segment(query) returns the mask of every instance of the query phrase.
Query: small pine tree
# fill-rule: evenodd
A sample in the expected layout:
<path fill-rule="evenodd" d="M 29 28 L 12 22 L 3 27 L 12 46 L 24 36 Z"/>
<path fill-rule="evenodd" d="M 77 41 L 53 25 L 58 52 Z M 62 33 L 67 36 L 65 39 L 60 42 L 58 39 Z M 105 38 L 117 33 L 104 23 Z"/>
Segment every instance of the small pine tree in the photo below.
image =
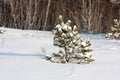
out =
<path fill-rule="evenodd" d="M 119 22 L 116 18 L 114 21 L 114 26 L 111 28 L 113 29 L 111 29 L 115 39 L 120 39 L 120 19 Z"/>
<path fill-rule="evenodd" d="M 2 48 L 4 44 L 4 36 L 3 36 L 6 31 L 4 28 L 4 26 L 2 27 L 0 27 L 0 35 L 2 42 Z"/>
<path fill-rule="evenodd" d="M 4 28 L 4 26 L 2 27 L 0 27 L 0 34 L 4 34 L 6 31 Z"/>
<path fill-rule="evenodd" d="M 54 45 L 60 47 L 61 49 L 62 47 L 64 51 L 61 51 L 61 50 L 57 53 L 53 53 L 52 57 L 48 56 L 45 57 L 52 62 L 59 63 L 66 63 L 70 62 L 79 63 L 88 63 L 94 61 L 94 59 L 92 59 L 92 55 L 90 54 L 89 56 L 87 52 L 93 51 L 89 47 L 91 44 L 89 40 L 88 40 L 84 42 L 82 38 L 81 39 L 77 30 L 77 27 L 76 26 L 72 27 L 69 25 L 71 25 L 71 21 L 69 19 L 65 24 L 61 15 L 59 16 L 60 24 L 56 25 L 55 29 L 53 30 L 54 36 Z"/>
<path fill-rule="evenodd" d="M 120 20 L 114 19 L 114 24 L 111 28 L 111 32 L 113 33 L 107 33 L 106 38 L 111 39 L 120 39 Z"/>

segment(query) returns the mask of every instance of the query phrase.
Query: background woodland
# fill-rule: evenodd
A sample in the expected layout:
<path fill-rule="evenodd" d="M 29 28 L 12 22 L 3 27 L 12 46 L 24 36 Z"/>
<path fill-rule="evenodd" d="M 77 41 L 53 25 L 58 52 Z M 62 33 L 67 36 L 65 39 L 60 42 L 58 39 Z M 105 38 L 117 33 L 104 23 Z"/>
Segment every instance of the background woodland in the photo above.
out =
<path fill-rule="evenodd" d="M 69 19 L 73 22 L 72 25 L 74 25 L 76 24 L 78 28 L 78 31 L 81 32 L 83 31 L 84 27 L 88 27 L 88 29 L 94 33 L 105 33 L 110 31 L 113 24 L 113 19 L 120 19 L 120 5 L 119 0 L 113 3 L 109 0 L 0 0 L 0 26 L 4 26 L 10 28 L 33 30 L 52 30 L 59 21 L 58 20 L 58 16 L 61 15 L 62 15 L 65 21 Z"/>

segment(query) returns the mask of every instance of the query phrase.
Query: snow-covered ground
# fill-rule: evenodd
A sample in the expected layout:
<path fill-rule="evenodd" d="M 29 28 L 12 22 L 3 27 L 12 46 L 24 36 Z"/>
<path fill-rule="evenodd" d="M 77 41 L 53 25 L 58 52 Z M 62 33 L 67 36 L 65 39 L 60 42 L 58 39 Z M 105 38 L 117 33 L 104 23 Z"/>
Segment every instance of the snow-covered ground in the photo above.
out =
<path fill-rule="evenodd" d="M 114 40 L 107 40 L 104 38 L 104 34 L 81 34 L 81 36 L 90 38 L 93 44 L 92 43 L 92 47 L 94 50 L 92 53 L 96 60 L 93 63 L 89 64 L 57 64 L 49 62 L 44 59 L 44 55 L 47 54 L 57 51 L 58 51 L 58 48 L 54 47 L 53 44 L 53 36 L 51 32 L 33 31 L 27 30 L 23 30 L 7 29 L 7 31 L 4 35 L 0 35 L 0 80 L 120 80 L 120 41 Z"/>

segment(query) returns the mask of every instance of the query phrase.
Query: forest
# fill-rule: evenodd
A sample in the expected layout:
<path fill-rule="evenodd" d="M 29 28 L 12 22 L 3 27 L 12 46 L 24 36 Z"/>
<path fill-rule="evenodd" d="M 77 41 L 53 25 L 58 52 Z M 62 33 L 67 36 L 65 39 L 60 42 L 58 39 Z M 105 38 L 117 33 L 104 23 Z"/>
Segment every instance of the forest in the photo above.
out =
<path fill-rule="evenodd" d="M 91 33 L 105 33 L 110 31 L 113 24 L 113 19 L 119 19 L 120 17 L 120 1 L 118 0 L 0 0 L 0 26 L 4 26 L 10 28 L 20 29 L 27 30 L 52 30 L 59 21 L 58 20 L 58 16 L 61 15 L 63 16 L 64 20 L 65 21 L 69 19 L 73 22 L 72 25 L 76 25 L 78 27 L 78 31 L 80 32 L 84 32 L 83 31 L 86 26 L 90 32 L 91 30 Z"/>

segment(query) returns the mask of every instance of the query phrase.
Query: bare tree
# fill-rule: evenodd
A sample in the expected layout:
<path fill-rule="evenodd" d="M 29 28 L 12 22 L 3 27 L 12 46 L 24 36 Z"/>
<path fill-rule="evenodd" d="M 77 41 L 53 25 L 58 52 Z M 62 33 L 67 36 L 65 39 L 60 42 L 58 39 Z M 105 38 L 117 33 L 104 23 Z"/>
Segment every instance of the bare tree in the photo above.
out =
<path fill-rule="evenodd" d="M 49 10 L 51 2 L 51 0 L 48 0 L 48 3 L 46 13 L 44 25 L 43 30 L 45 30 L 47 21 Z"/>

